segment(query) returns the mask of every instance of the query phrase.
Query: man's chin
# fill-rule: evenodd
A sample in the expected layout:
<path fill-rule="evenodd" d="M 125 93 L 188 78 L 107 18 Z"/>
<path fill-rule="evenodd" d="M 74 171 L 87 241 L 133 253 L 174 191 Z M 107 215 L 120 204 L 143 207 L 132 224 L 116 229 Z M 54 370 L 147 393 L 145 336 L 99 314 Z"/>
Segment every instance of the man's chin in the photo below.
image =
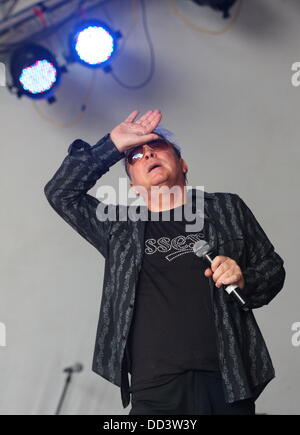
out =
<path fill-rule="evenodd" d="M 152 177 L 154 178 L 150 180 L 150 184 L 153 186 L 157 186 L 159 185 L 166 184 L 168 179 L 166 176 L 162 175 L 158 176 Z"/>
<path fill-rule="evenodd" d="M 150 177 L 149 177 L 151 185 L 152 184 L 154 184 L 165 181 L 168 178 L 166 173 L 159 168 L 152 170 L 155 172 L 151 173 L 151 172 L 149 173 Z"/>

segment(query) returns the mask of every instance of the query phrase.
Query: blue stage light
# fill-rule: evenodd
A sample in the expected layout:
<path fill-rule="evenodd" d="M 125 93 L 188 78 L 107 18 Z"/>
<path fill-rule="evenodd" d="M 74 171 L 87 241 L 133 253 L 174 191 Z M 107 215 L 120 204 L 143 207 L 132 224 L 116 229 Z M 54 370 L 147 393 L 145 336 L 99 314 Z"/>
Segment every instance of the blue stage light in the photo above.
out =
<path fill-rule="evenodd" d="M 98 21 L 88 21 L 80 23 L 70 37 L 71 50 L 73 55 L 73 60 L 76 60 L 85 65 L 91 67 L 104 67 L 109 63 L 117 48 L 117 40 L 120 36 L 120 32 L 113 32 L 105 23 Z"/>
<path fill-rule="evenodd" d="M 23 69 L 21 74 L 19 80 L 24 90 L 32 94 L 38 94 L 43 93 L 51 89 L 56 81 L 57 73 L 56 69 L 52 63 L 45 59 L 43 60 L 37 60 L 34 64 Z"/>
<path fill-rule="evenodd" d="M 13 54 L 11 58 L 11 73 L 14 85 L 18 91 L 18 96 L 26 95 L 31 98 L 35 99 L 52 98 L 54 90 L 59 83 L 61 75 L 60 69 L 54 57 L 49 50 L 41 46 L 34 44 L 28 44 L 17 49 Z"/>

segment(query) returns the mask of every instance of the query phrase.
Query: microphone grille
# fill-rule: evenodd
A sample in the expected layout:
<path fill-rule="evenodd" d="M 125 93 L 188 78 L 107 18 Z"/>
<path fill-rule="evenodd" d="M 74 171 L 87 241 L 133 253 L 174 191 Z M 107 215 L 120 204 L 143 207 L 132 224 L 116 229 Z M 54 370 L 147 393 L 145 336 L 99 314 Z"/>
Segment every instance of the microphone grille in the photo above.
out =
<path fill-rule="evenodd" d="M 193 247 L 193 252 L 199 257 L 203 257 L 207 254 L 212 251 L 212 249 L 206 240 L 200 240 L 196 242 Z"/>
<path fill-rule="evenodd" d="M 79 372 L 83 370 L 83 365 L 80 363 L 75 363 L 74 367 L 73 368 L 74 372 Z"/>

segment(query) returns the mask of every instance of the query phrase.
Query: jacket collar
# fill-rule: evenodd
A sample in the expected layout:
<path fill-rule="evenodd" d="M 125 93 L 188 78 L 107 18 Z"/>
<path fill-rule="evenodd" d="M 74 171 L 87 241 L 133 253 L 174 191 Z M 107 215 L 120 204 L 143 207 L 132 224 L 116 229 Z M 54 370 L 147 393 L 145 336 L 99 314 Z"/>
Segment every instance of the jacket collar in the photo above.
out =
<path fill-rule="evenodd" d="M 209 193 L 205 191 L 204 192 L 204 198 L 207 199 L 216 199 L 214 193 Z"/>
<path fill-rule="evenodd" d="M 204 200 L 205 199 L 215 199 L 215 194 L 213 193 L 209 193 L 205 191 L 203 191 Z M 201 190 L 199 189 L 197 189 L 193 188 L 189 191 L 187 192 L 192 192 L 192 196 L 193 200 L 195 200 L 196 192 Z"/>

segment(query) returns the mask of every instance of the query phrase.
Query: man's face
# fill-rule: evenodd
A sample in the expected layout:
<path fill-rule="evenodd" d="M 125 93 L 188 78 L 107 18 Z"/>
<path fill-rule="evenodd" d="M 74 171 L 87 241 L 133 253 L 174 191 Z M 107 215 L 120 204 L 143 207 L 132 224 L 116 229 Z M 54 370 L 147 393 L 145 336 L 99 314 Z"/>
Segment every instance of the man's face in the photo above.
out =
<path fill-rule="evenodd" d="M 141 186 L 148 190 L 153 186 L 165 185 L 171 187 L 175 185 L 184 185 L 184 180 L 183 173 L 187 171 L 187 166 L 185 162 L 182 158 L 179 159 L 172 145 L 160 139 L 153 142 L 150 142 L 138 147 L 134 151 L 140 153 L 137 157 L 141 158 L 134 159 L 132 164 L 126 162 L 131 180 L 131 186 Z"/>

